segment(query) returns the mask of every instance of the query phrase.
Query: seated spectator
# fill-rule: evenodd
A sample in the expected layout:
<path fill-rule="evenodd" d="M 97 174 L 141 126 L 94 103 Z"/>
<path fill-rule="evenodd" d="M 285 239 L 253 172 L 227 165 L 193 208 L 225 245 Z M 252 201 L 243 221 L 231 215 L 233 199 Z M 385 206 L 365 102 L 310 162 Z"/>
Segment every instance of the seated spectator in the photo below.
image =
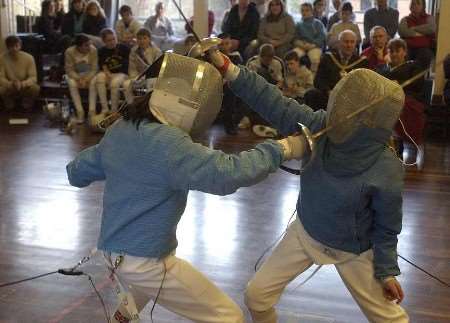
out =
<path fill-rule="evenodd" d="M 314 74 L 317 70 L 320 60 L 322 49 L 325 45 L 325 41 L 326 37 L 325 28 L 321 22 L 313 17 L 313 9 L 311 3 L 303 3 L 300 8 L 301 10 L 302 19 L 296 26 L 296 38 L 294 42 L 295 49 L 300 58 L 306 54 L 309 58 L 311 62 L 311 69 Z"/>
<path fill-rule="evenodd" d="M 364 17 L 364 32 L 365 38 L 364 43 L 368 45 L 370 40 L 370 35 L 372 28 L 376 26 L 380 26 L 384 27 L 390 39 L 394 38 L 397 32 L 399 23 L 399 12 L 395 9 L 388 6 L 387 0 L 376 0 L 376 7 L 370 9 L 365 12 Z"/>
<path fill-rule="evenodd" d="M 85 18 L 85 6 L 86 4 L 84 0 L 72 0 L 70 6 L 68 13 L 64 15 L 62 23 L 62 35 L 69 36 L 71 40 L 75 35 L 83 32 L 83 25 Z"/>
<path fill-rule="evenodd" d="M 434 17 L 425 12 L 425 0 L 411 0 L 410 7 L 411 14 L 401 19 L 399 26 L 399 35 L 407 41 L 409 58 L 416 60 L 425 68 L 429 68 L 429 67 L 434 56 L 433 48 L 435 47 L 435 31 L 436 29 Z"/>
<path fill-rule="evenodd" d="M 303 103 L 304 93 L 309 89 L 313 87 L 313 75 L 306 65 L 305 62 L 300 59 L 295 51 L 289 51 L 285 57 L 287 68 L 287 74 L 284 79 L 281 85 L 282 90 L 284 95 L 295 99 L 301 103 Z"/>
<path fill-rule="evenodd" d="M 260 48 L 258 56 L 249 60 L 247 63 L 248 68 L 262 76 L 267 82 L 276 85 L 283 81 L 283 67 L 280 62 L 274 58 L 275 54 L 274 47 L 270 44 L 263 44 Z M 268 126 L 268 122 L 254 112 L 249 110 L 246 116 L 250 122 L 247 126 L 253 125 L 252 129 L 255 134 L 260 137 L 276 137 L 278 134 L 274 128 Z M 239 126 L 242 128 L 242 124 Z"/>
<path fill-rule="evenodd" d="M 238 97 L 232 92 L 227 83 L 224 84 L 223 93 L 222 109 L 223 115 L 223 121 L 226 133 L 230 135 L 234 135 L 237 134 L 237 125 L 240 120 L 246 113 L 241 110 L 244 108 L 242 103 Z M 238 51 L 232 51 L 231 38 L 228 34 L 223 33 L 218 36 L 222 41 L 219 46 L 219 50 L 224 54 L 229 57 L 231 62 L 232 62 L 236 65 L 240 65 L 244 63 L 241 56 Z"/>
<path fill-rule="evenodd" d="M 126 99 L 128 103 L 132 103 L 134 99 L 133 92 L 134 82 L 140 74 L 144 72 L 162 53 L 160 49 L 152 45 L 152 37 L 150 31 L 145 28 L 141 28 L 137 34 L 137 44 L 130 50 L 128 70 L 129 79 L 124 83 Z M 145 82 L 144 86 L 150 91 L 153 87 L 154 79 L 145 80 L 145 77 L 142 82 Z"/>
<path fill-rule="evenodd" d="M 120 7 L 119 13 L 121 17 L 117 22 L 115 28 L 116 33 L 118 42 L 126 45 L 130 47 L 130 48 L 136 44 L 136 35 L 138 31 L 141 27 L 141 25 L 133 16 L 131 7 L 127 5 L 124 5 Z"/>
<path fill-rule="evenodd" d="M 238 50 L 243 58 L 247 59 L 249 55 L 246 50 L 252 40 L 257 39 L 258 29 L 259 28 L 260 16 L 254 3 L 249 3 L 249 0 L 239 0 L 237 4 L 232 7 L 224 25 L 222 31 L 230 35 L 232 39 L 232 50 Z"/>
<path fill-rule="evenodd" d="M 341 78 L 350 71 L 357 68 L 367 68 L 368 64 L 366 57 L 359 57 L 356 52 L 357 37 L 353 31 L 349 30 L 345 30 L 339 34 L 339 44 L 338 49 L 327 52 L 323 54 L 314 81 L 315 88 L 310 90 L 305 93 L 305 103 L 315 110 L 322 109 L 326 109 L 326 105 L 328 101 L 328 97 L 330 92 Z"/>
<path fill-rule="evenodd" d="M 112 29 L 107 28 L 101 31 L 102 42 L 106 45 L 99 49 L 98 54 L 99 68 L 100 72 L 96 75 L 96 85 L 102 108 L 102 113 L 109 111 L 107 96 L 107 85 L 110 89 L 111 95 L 111 110 L 116 111 L 119 104 L 120 92 L 120 88 L 124 82 L 128 77 L 128 63 L 130 51 L 129 47 L 123 44 L 118 44 L 116 36 Z"/>
<path fill-rule="evenodd" d="M 395 132 L 401 142 L 410 142 L 410 136 L 419 147 L 416 160 L 418 164 L 419 170 L 422 166 L 423 160 L 423 145 L 425 121 L 426 121 L 425 114 L 424 77 L 423 77 L 404 87 L 405 97 L 405 103 L 400 118 L 406 130 L 407 135 L 399 122 L 395 128 Z M 390 63 L 377 69 L 384 76 L 401 84 L 423 71 L 423 67 L 418 63 L 414 61 L 407 61 L 407 45 L 405 41 L 401 39 L 394 39 L 389 41 L 388 46 L 390 59 Z"/>
<path fill-rule="evenodd" d="M 314 18 L 315 18 L 321 21 L 324 26 L 327 27 L 328 23 L 328 19 L 326 15 L 324 14 L 325 10 L 325 5 L 324 0 L 315 0 L 313 3 L 313 12 Z"/>
<path fill-rule="evenodd" d="M 295 26 L 293 18 L 285 10 L 284 3 L 280 0 L 273 0 L 269 1 L 267 14 L 261 19 L 258 32 L 258 38 L 259 44 L 270 43 L 275 49 L 276 56 L 283 57 L 286 52 L 292 48 L 292 41 L 295 35 Z"/>
<path fill-rule="evenodd" d="M 54 0 L 44 0 L 41 4 L 41 15 L 38 21 L 38 32 L 45 37 L 45 45 L 44 51 L 47 53 L 58 52 L 61 50 L 60 46 L 60 42 L 62 37 L 61 30 L 61 22 L 56 15 L 55 4 Z"/>
<path fill-rule="evenodd" d="M 350 30 L 354 32 L 357 37 L 357 50 L 361 42 L 361 37 L 358 25 L 352 22 L 353 8 L 350 2 L 346 2 L 342 4 L 340 11 L 340 16 L 341 20 L 333 25 L 328 33 L 327 38 L 327 44 L 330 49 L 337 49 L 339 41 L 338 40 L 338 36 L 342 31 L 346 30 Z"/>
<path fill-rule="evenodd" d="M 80 34 L 75 37 L 74 45 L 68 48 L 65 53 L 65 70 L 72 100 L 75 106 L 77 117 L 77 123 L 82 124 L 84 121 L 85 114 L 81 100 L 79 89 L 89 89 L 89 114 L 94 116 L 96 109 L 96 99 L 97 95 L 96 88 L 96 81 L 95 76 L 97 72 L 98 63 L 97 50 L 91 43 L 90 39 L 85 34 Z"/>
<path fill-rule="evenodd" d="M 164 6 L 162 2 L 158 2 L 155 6 L 155 15 L 150 16 L 144 23 L 144 27 L 148 29 L 152 35 L 152 39 L 153 43 L 163 51 L 166 51 L 173 48 L 173 44 L 177 40 L 173 37 L 174 33 L 172 28 L 172 24 L 168 17 L 165 16 L 165 10 Z"/>
<path fill-rule="evenodd" d="M 210 10 L 208 10 L 208 36 L 210 36 L 213 32 L 214 25 L 215 19 L 214 12 Z M 190 27 L 186 22 L 185 26 L 185 30 L 188 34 L 192 34 L 193 32 L 191 28 L 191 27 L 194 28 L 194 19 L 192 16 L 189 20 Z"/>
<path fill-rule="evenodd" d="M 106 26 L 106 20 L 104 12 L 97 0 L 90 0 L 86 7 L 86 16 L 83 23 L 83 31 L 91 40 L 94 45 L 99 49 L 103 44 L 100 37 L 100 33 Z"/>
<path fill-rule="evenodd" d="M 270 44 L 263 44 L 260 48 L 258 56 L 254 59 L 249 60 L 248 65 L 249 69 L 256 72 L 260 75 L 264 77 L 269 83 L 274 84 L 278 84 L 283 78 L 283 68 L 279 60 L 274 59 L 275 53 L 273 46 Z"/>
<path fill-rule="evenodd" d="M 5 39 L 6 51 L 2 56 L 0 62 L 0 97 L 3 103 L 5 110 L 15 110 L 16 101 L 21 101 L 20 103 L 25 111 L 31 111 L 35 101 L 39 94 L 40 88 L 37 82 L 37 72 L 35 62 L 33 56 L 21 50 L 21 42 L 19 38 L 15 36 L 9 36 Z"/>
<path fill-rule="evenodd" d="M 388 36 L 386 31 L 384 27 L 380 26 L 374 26 L 370 32 L 370 40 L 371 46 L 366 48 L 361 55 L 366 57 L 368 61 L 368 68 L 374 70 L 380 65 L 386 64 L 389 59 L 387 47 Z"/>

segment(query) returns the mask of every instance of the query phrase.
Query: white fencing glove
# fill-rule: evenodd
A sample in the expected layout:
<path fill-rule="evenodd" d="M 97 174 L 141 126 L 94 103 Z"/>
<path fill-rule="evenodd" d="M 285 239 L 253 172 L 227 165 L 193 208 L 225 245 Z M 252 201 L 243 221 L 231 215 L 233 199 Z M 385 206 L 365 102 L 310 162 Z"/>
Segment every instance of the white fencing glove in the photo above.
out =
<path fill-rule="evenodd" d="M 294 136 L 289 136 L 283 139 L 276 141 L 281 145 L 283 149 L 283 158 L 286 162 L 288 160 L 295 159 L 300 160 L 303 156 L 306 151 L 306 138 L 302 135 L 296 135 Z"/>
<path fill-rule="evenodd" d="M 226 81 L 231 81 L 235 80 L 238 76 L 240 71 L 239 67 L 232 63 L 228 57 L 216 49 L 211 49 L 208 51 L 211 62 L 219 71 L 222 75 Z"/>

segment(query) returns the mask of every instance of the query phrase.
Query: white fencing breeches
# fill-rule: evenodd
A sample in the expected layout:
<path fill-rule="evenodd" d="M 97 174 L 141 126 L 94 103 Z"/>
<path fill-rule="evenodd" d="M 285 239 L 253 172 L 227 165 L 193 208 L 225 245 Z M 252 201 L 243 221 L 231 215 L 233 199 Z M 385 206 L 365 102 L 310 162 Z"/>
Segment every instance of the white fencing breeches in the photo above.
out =
<path fill-rule="evenodd" d="M 299 222 L 298 218 L 289 227 L 287 233 L 248 284 L 245 297 L 246 304 L 252 314 L 253 322 L 258 323 L 277 323 L 277 318 L 274 307 L 278 302 L 283 291 L 287 284 L 293 280 L 312 265 L 313 261 L 306 252 L 299 238 Z M 370 322 L 383 323 L 405 323 L 409 321 L 408 316 L 401 306 L 389 301 L 384 297 L 381 283 L 374 277 L 373 260 L 373 250 L 369 250 L 349 260 L 334 265 L 341 278 L 355 300 Z"/>
<path fill-rule="evenodd" d="M 195 322 L 212 323 L 244 323 L 243 313 L 237 304 L 206 277 L 186 261 L 173 255 L 168 256 L 162 260 L 125 255 L 120 265 L 115 271 L 116 275 L 123 287 L 127 289 L 133 296 L 139 313 L 150 300 L 154 300 L 161 285 L 165 269 L 166 274 L 157 303 L 169 310 Z M 106 256 L 106 261 L 109 267 L 113 263 L 118 255 L 113 253 L 110 260 Z"/>
<path fill-rule="evenodd" d="M 107 87 L 111 88 L 110 89 L 111 97 L 111 110 L 116 111 L 118 107 L 119 103 L 120 93 L 120 88 L 124 82 L 127 78 L 127 75 L 123 73 L 113 73 L 111 79 L 107 80 L 104 72 L 99 72 L 96 77 L 96 85 L 100 101 L 102 108 L 102 112 L 106 112 L 109 111 L 107 97 Z"/>
<path fill-rule="evenodd" d="M 84 112 L 79 91 L 78 84 L 76 80 L 67 77 L 67 80 L 71 97 L 74 104 L 79 119 L 84 117 Z M 89 114 L 95 112 L 96 106 L 97 93 L 96 88 L 96 77 L 93 77 L 89 84 Z"/>

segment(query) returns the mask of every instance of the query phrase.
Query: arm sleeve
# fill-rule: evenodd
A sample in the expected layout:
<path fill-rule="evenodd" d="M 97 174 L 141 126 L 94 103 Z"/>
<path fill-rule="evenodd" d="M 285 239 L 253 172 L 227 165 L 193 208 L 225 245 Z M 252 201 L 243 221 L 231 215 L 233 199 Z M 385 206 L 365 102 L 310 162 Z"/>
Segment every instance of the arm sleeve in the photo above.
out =
<path fill-rule="evenodd" d="M 91 79 L 95 76 L 98 70 L 98 56 L 97 51 L 94 47 L 94 51 L 89 55 L 90 63 L 91 68 L 88 74 L 86 74 L 86 78 L 90 80 Z"/>
<path fill-rule="evenodd" d="M 134 50 L 131 50 L 130 52 L 128 64 L 128 72 L 130 79 L 132 79 L 138 76 L 138 74 L 135 59 L 135 55 L 136 55 Z"/>
<path fill-rule="evenodd" d="M 401 19 L 398 30 L 400 37 L 405 38 L 412 37 L 416 36 L 416 31 L 412 28 L 408 27 L 407 21 L 406 17 L 405 17 Z"/>
<path fill-rule="evenodd" d="M 284 44 L 288 44 L 294 39 L 296 31 L 295 30 L 295 24 L 293 19 L 289 14 L 286 19 L 286 32 L 280 41 Z"/>
<path fill-rule="evenodd" d="M 173 30 L 171 21 L 167 18 L 167 22 L 168 32 L 169 36 L 170 36 L 174 35 L 174 31 Z"/>
<path fill-rule="evenodd" d="M 0 60 L 0 86 L 8 86 L 12 83 L 11 81 L 7 79 L 6 74 L 5 68 L 4 66 L 4 62 L 1 62 Z"/>
<path fill-rule="evenodd" d="M 270 42 L 270 38 L 265 35 L 265 30 L 267 26 L 267 22 L 266 19 L 262 19 L 259 25 L 258 32 L 258 40 L 259 40 L 261 44 Z"/>
<path fill-rule="evenodd" d="M 194 142 L 186 135 L 177 137 L 166 152 L 166 158 L 170 176 L 169 182 L 174 189 L 187 190 L 195 190 L 218 195 L 224 195 L 234 193 L 238 188 L 252 185 L 261 181 L 267 177 L 269 173 L 275 172 L 282 162 L 282 146 L 274 141 L 270 140 L 258 145 L 252 150 L 242 152 L 237 155 L 226 154 L 221 151 L 211 149 Z"/>
<path fill-rule="evenodd" d="M 314 22 L 316 30 L 316 36 L 314 40 L 314 43 L 317 47 L 322 48 L 326 43 L 326 31 L 321 21 L 317 20 L 314 21 Z"/>
<path fill-rule="evenodd" d="M 95 181 L 104 180 L 105 176 L 101 161 L 99 150 L 99 146 L 95 145 L 88 148 L 79 153 L 75 159 L 69 163 L 66 167 L 69 182 L 72 186 L 79 187 L 85 187 L 89 185 Z"/>
<path fill-rule="evenodd" d="M 404 172 L 400 164 L 396 159 L 395 162 L 399 167 L 383 167 L 383 171 L 389 172 L 382 177 L 386 180 L 382 184 L 378 185 L 372 197 L 372 205 L 374 212 L 373 228 L 371 240 L 373 245 L 375 278 L 382 279 L 388 276 L 396 276 L 400 274 L 397 259 L 397 245 L 398 239 L 397 237 L 401 230 L 402 226 L 402 200 L 403 178 Z"/>
<path fill-rule="evenodd" d="M 74 80 L 78 80 L 80 79 L 80 75 L 75 71 L 74 66 L 74 60 L 70 53 L 72 52 L 68 49 L 65 53 L 65 71 L 66 73 L 69 77 L 70 78 Z"/>
<path fill-rule="evenodd" d="M 314 86 L 318 89 L 324 92 L 328 93 L 331 89 L 330 85 L 329 84 L 329 74 L 328 70 L 329 62 L 330 59 L 327 54 L 323 54 L 319 64 L 317 72 L 314 81 Z"/>
<path fill-rule="evenodd" d="M 22 82 L 25 86 L 29 86 L 33 84 L 37 84 L 37 73 L 35 61 L 33 57 L 31 56 L 27 65 L 27 78 L 23 81 Z"/>
<path fill-rule="evenodd" d="M 258 34 L 259 27 L 260 23 L 259 16 L 255 14 L 253 18 L 251 19 L 253 20 L 250 24 L 248 31 L 244 33 L 243 37 L 240 39 L 240 43 L 248 45 L 252 40 L 257 38 Z"/>
<path fill-rule="evenodd" d="M 424 35 L 430 35 L 435 33 L 436 27 L 434 17 L 430 15 L 427 20 L 427 23 L 413 27 L 414 30 Z"/>
<path fill-rule="evenodd" d="M 248 104 L 250 108 L 259 114 L 274 126 L 282 133 L 286 135 L 291 134 L 299 130 L 297 122 L 301 122 L 314 132 L 322 126 L 324 119 L 324 111 L 315 112 L 306 105 L 301 105 L 293 99 L 284 97 L 279 89 L 275 86 L 270 84 L 257 74 L 241 66 L 240 73 L 236 80 L 230 83 L 230 87 L 235 94 Z"/>

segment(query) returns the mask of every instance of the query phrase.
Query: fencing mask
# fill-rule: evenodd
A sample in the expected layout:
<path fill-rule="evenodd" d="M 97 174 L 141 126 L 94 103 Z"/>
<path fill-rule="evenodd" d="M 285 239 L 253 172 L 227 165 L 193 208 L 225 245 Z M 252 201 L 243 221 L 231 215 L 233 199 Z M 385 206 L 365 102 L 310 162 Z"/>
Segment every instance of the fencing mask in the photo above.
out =
<path fill-rule="evenodd" d="M 327 135 L 332 142 L 337 144 L 345 142 L 349 138 L 361 127 L 378 128 L 385 129 L 391 131 L 398 119 L 404 103 L 404 93 L 400 85 L 368 69 L 357 69 L 352 71 L 342 78 L 333 89 L 330 94 L 327 109 L 327 128 L 329 128 Z"/>
<path fill-rule="evenodd" d="M 219 72 L 209 63 L 188 57 L 170 53 L 165 53 L 162 62 L 149 104 L 149 107 L 154 116 L 163 123 L 178 127 L 192 135 L 197 135 L 207 130 L 215 119 L 221 107 L 223 86 L 222 78 Z"/>

